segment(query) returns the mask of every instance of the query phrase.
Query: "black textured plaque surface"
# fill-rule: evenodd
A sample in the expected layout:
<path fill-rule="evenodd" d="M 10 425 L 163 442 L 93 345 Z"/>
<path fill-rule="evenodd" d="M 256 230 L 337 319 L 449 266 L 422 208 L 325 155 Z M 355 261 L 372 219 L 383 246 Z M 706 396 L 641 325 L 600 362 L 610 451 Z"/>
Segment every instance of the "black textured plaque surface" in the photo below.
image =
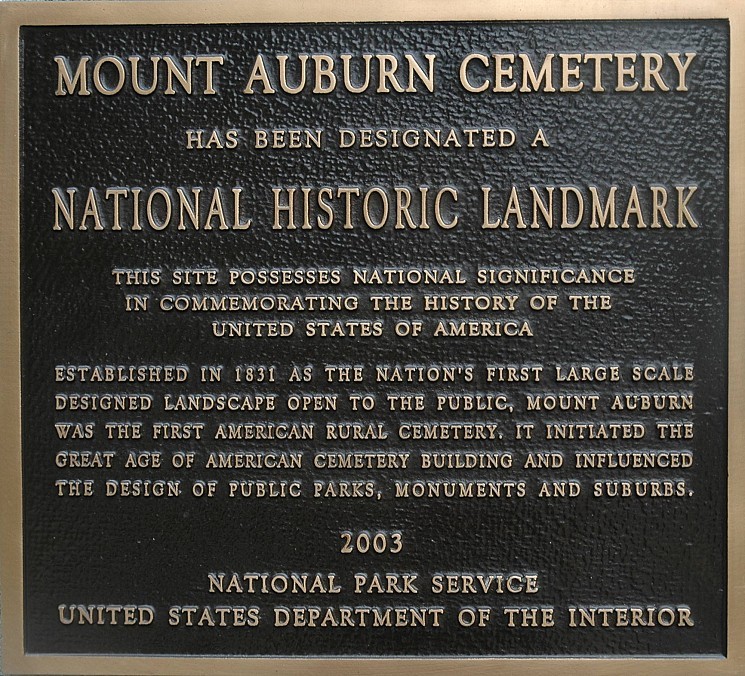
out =
<path fill-rule="evenodd" d="M 224 655 L 670 655 L 723 653 L 725 636 L 728 30 L 725 22 L 630 22 L 67 27 L 22 28 L 21 275 L 25 637 L 29 653 Z M 521 293 L 519 316 L 530 320 L 536 336 L 517 338 L 397 338 L 389 329 L 381 338 L 215 338 L 210 323 L 216 319 L 265 319 L 226 313 L 123 312 L 123 293 L 173 294 L 168 275 L 176 267 L 340 268 L 343 278 L 335 293 L 424 293 L 423 287 L 352 287 L 352 266 L 462 268 L 470 282 L 456 292 Z M 503 52 L 696 52 L 689 92 L 470 94 L 458 85 L 458 66 L 465 54 Z M 505 196 L 512 186 L 634 185 L 699 185 L 695 206 L 700 228 L 604 230 L 481 230 L 481 185 Z M 243 186 L 254 224 L 250 231 L 53 231 L 53 188 L 79 187 Z M 272 186 L 453 186 L 459 190 L 459 226 L 453 229 L 272 231 Z M 435 93 L 245 96 L 242 91 L 256 53 L 438 53 Z M 545 378 L 529 392 L 694 392 L 693 412 L 526 412 L 524 384 L 487 384 L 479 367 L 474 382 L 330 385 L 321 378 L 324 364 L 389 365 L 544 364 Z M 215 96 L 57 95 L 56 56 L 199 54 L 225 54 Z M 250 479 L 375 480 L 382 499 L 313 499 L 311 489 L 300 499 L 164 498 L 104 497 L 103 481 L 112 478 L 210 480 Z M 476 267 L 634 267 L 638 281 L 630 286 L 586 290 L 613 294 L 612 312 L 533 312 L 524 305 L 529 294 L 575 292 L 570 287 L 482 287 L 474 282 Z M 304 467 L 298 470 L 73 470 L 54 466 L 61 450 L 127 450 L 193 451 L 202 464 L 211 450 L 304 451 Z M 377 409 L 361 416 L 344 399 L 337 412 L 163 413 L 162 392 L 374 393 Z M 339 149 L 332 139 L 338 127 L 511 127 L 519 138 L 512 149 Z M 444 606 L 445 618 L 440 628 L 277 628 L 270 613 L 277 606 Z M 208 594 L 207 574 L 214 571 L 337 572 L 345 590 L 339 595 Z M 329 134 L 323 148 L 207 151 L 186 150 L 183 139 L 187 128 L 251 129 L 322 127 Z M 585 605 L 685 605 L 693 611 L 694 628 L 569 628 L 566 608 Z M 54 383 L 55 366 L 67 364 L 184 364 L 191 368 L 186 385 Z M 516 441 L 514 422 L 564 422 L 641 421 L 649 428 L 643 442 Z M 505 392 L 515 404 L 515 413 L 388 412 L 382 404 L 386 393 Z M 533 595 L 431 595 L 425 581 L 435 572 L 532 572 L 540 575 L 541 591 Z M 393 481 L 471 479 L 527 481 L 528 495 L 521 499 L 395 499 Z M 571 463 L 576 451 L 692 450 L 694 466 L 678 470 L 576 470 Z M 498 421 L 506 437 L 497 443 L 400 441 L 394 434 L 401 421 Z M 63 625 L 58 616 L 59 604 L 152 604 L 157 619 L 150 627 Z M 318 438 L 303 442 L 225 442 L 212 439 L 217 422 L 315 421 Z M 169 627 L 168 608 L 174 605 L 258 605 L 266 621 L 255 627 Z M 114 392 L 155 394 L 155 409 L 145 413 L 55 412 L 55 393 Z M 508 628 L 501 614 L 485 628 L 459 628 L 455 614 L 461 606 L 555 606 L 557 626 Z M 204 421 L 204 441 L 107 440 L 102 425 L 109 421 Z M 317 470 L 309 460 L 320 450 L 410 451 L 410 470 Z M 424 470 L 415 461 L 423 450 L 512 452 L 517 460 L 511 470 Z M 687 494 L 678 498 L 592 498 L 593 480 L 685 479 Z M 406 548 L 396 556 L 340 555 L 339 530 L 401 530 Z M 200 365 L 273 364 L 283 377 L 271 387 L 197 382 Z M 353 572 L 417 572 L 424 582 L 417 596 L 351 594 Z M 556 384 L 553 364 L 620 364 L 624 382 Z M 628 374 L 633 363 L 695 363 L 694 383 L 634 383 Z M 345 443 L 322 438 L 324 424 L 336 421 L 380 421 L 391 433 L 387 440 Z M 162 268 L 165 281 L 155 289 L 114 286 L 112 268 Z M 573 499 L 537 499 L 538 485 L 545 479 L 579 479 L 583 494 Z M 694 422 L 694 439 L 661 442 L 653 432 L 656 419 Z M 567 462 L 560 470 L 522 470 L 528 451 L 562 451 Z M 57 496 L 56 479 L 95 479 L 96 495 L 78 499 Z M 97 422 L 94 440 L 60 441 L 58 422 Z M 315 364 L 318 375 L 312 384 L 286 383 L 289 366 Z M 237 293 L 319 293 L 318 286 L 239 288 Z M 427 319 L 419 313 L 373 313 L 366 304 L 353 319 Z M 531 149 L 530 142 L 541 126 L 551 147 Z M 302 312 L 289 318 L 297 325 L 330 317 Z"/>

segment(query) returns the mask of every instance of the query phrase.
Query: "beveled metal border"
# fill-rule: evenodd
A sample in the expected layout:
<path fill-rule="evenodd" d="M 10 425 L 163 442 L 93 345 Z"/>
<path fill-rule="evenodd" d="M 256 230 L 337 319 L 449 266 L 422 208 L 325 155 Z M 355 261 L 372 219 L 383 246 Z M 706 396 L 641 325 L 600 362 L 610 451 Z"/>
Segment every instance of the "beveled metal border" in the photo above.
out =
<path fill-rule="evenodd" d="M 738 183 L 745 178 L 745 4 L 737 0 L 421 0 L 211 0 L 151 0 L 115 2 L 0 2 L 0 603 L 0 674 L 154 675 L 291 674 L 367 675 L 392 674 L 535 675 L 539 674 L 574 675 L 652 674 L 656 676 L 745 674 L 745 399 L 745 191 Z M 19 27 L 23 25 L 239 23 L 274 22 L 518 20 L 541 19 L 678 19 L 726 18 L 731 26 L 729 396 L 728 654 L 726 658 L 622 659 L 578 658 L 429 658 L 415 659 L 171 657 L 25 655 L 23 648 L 23 613 L 20 397 L 19 144 Z"/>

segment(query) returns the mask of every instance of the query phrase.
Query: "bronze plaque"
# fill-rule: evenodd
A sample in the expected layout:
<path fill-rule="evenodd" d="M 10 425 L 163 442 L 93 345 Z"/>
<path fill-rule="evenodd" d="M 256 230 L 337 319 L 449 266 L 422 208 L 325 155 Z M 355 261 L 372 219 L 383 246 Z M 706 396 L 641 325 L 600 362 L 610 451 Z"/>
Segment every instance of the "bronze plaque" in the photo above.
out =
<path fill-rule="evenodd" d="M 9 5 L 1 8 L 4 34 L 3 209 L 3 628 L 7 673 L 241 673 L 245 670 L 430 670 L 447 657 L 454 670 L 528 672 L 549 658 L 552 670 L 743 674 L 742 649 L 730 638 L 741 626 L 742 532 L 731 511 L 739 503 L 742 361 L 733 329 L 740 321 L 741 227 L 738 216 L 739 109 L 738 16 L 726 2 L 706 10 L 682 2 L 661 18 L 645 2 L 609 13 L 598 3 L 562 13 L 535 3 L 526 15 L 468 1 L 458 10 L 423 4 L 413 13 L 391 6 L 280 12 L 270 7 L 155 3 Z"/>

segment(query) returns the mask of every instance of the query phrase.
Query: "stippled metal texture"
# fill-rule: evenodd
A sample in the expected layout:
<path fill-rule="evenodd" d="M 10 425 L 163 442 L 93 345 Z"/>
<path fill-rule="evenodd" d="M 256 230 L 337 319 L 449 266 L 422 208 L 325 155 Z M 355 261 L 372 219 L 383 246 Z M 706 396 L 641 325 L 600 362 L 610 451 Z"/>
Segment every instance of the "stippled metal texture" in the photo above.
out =
<path fill-rule="evenodd" d="M 57 27 L 22 28 L 21 224 L 25 648 L 32 653 L 213 655 L 482 656 L 722 654 L 725 632 L 727 249 L 727 26 L 724 22 L 644 21 L 433 24 Z M 470 93 L 460 86 L 458 68 L 467 53 L 530 53 L 539 65 L 547 53 L 695 53 L 687 92 L 554 92 Z M 514 185 L 527 197 L 534 186 L 597 186 L 606 193 L 614 184 L 627 196 L 632 185 L 640 185 L 640 205 L 649 213 L 650 185 L 699 186 L 691 205 L 699 228 L 482 229 L 483 185 L 503 204 Z M 243 188 L 244 216 L 254 219 L 249 230 L 102 230 L 54 230 L 54 189 L 102 187 L 164 187 Z M 357 204 L 353 229 L 273 230 L 273 187 L 452 187 L 458 191 L 457 228 L 365 228 Z M 437 53 L 435 92 L 243 94 L 256 54 L 319 55 L 380 54 L 403 55 Z M 228 287 L 229 268 L 338 268 L 343 277 L 332 293 L 358 294 L 365 301 L 355 313 L 282 313 L 124 312 L 124 294 L 214 293 L 328 294 L 320 285 Z M 150 55 L 223 54 L 212 96 L 134 93 L 55 96 L 59 75 L 54 58 Z M 424 293 L 519 294 L 516 316 L 532 323 L 533 337 L 433 337 L 435 319 L 507 319 L 497 315 L 423 314 L 419 304 Z M 274 607 L 443 606 L 441 627 L 274 627 Z M 517 134 L 513 147 L 339 149 L 338 129 L 508 128 Z M 163 393 L 237 392 L 341 394 L 338 411 L 220 413 L 164 412 Z M 476 284 L 476 268 L 571 267 L 634 268 L 636 283 L 580 289 L 548 284 L 487 286 Z M 209 593 L 209 572 L 336 573 L 340 594 Z M 187 384 L 72 384 L 55 382 L 55 366 L 76 364 L 187 365 Z M 568 607 L 650 606 L 690 607 L 695 627 L 570 627 Z M 526 481 L 527 495 L 520 499 L 395 498 L 395 480 L 458 481 Z M 521 572 L 539 576 L 537 594 L 433 593 L 428 582 L 434 573 Z M 581 470 L 572 466 L 579 451 L 691 451 L 695 460 L 689 469 Z M 350 270 L 375 267 L 461 269 L 469 281 L 460 287 L 354 287 Z M 155 621 L 147 626 L 62 623 L 58 608 L 72 604 L 141 604 L 155 608 Z M 504 438 L 485 442 L 401 440 L 395 433 L 405 422 L 493 422 Z M 315 422 L 313 441 L 215 441 L 218 422 Z M 256 627 L 169 625 L 169 608 L 178 606 L 259 606 L 262 621 Z M 212 451 L 303 451 L 303 467 L 295 470 L 210 470 L 203 463 Z M 148 412 L 55 411 L 56 393 L 152 393 L 156 403 Z M 644 440 L 547 440 L 544 425 L 551 422 L 642 422 L 648 430 Z M 410 452 L 409 469 L 322 470 L 312 467 L 315 452 L 332 451 Z M 376 383 L 376 365 L 474 365 L 475 378 L 448 383 Z M 424 470 L 419 459 L 424 451 L 513 453 L 510 470 Z M 685 480 L 685 496 L 595 498 L 595 480 Z M 694 393 L 695 407 L 686 411 L 610 411 L 611 393 Z M 173 499 L 105 497 L 105 479 L 182 479 L 185 495 Z M 398 555 L 340 554 L 340 531 L 402 531 L 405 546 Z M 297 323 L 290 338 L 217 338 L 212 321 L 282 318 Z M 435 394 L 505 393 L 514 412 L 436 412 Z M 324 129 L 322 148 L 262 149 L 251 147 L 254 129 Z M 380 338 L 320 338 L 303 335 L 306 321 L 381 320 L 387 328 Z M 603 409 L 579 412 L 528 412 L 525 393 L 600 394 Z M 418 594 L 354 594 L 353 574 L 418 573 Z M 228 480 L 301 481 L 302 498 L 228 498 Z M 622 382 L 559 383 L 554 372 L 556 364 L 620 365 Z M 633 382 L 632 364 L 694 364 L 694 382 Z M 386 440 L 336 441 L 323 438 L 327 422 L 381 423 L 390 433 Z M 381 498 L 313 498 L 315 481 L 372 480 Z M 60 469 L 54 457 L 63 450 L 117 451 L 115 469 Z M 236 149 L 186 149 L 186 129 L 241 130 Z M 487 383 L 485 365 L 544 365 L 541 383 Z M 151 424 L 163 420 L 206 423 L 203 440 L 152 440 Z M 508 627 L 504 607 L 556 608 L 554 627 Z M 221 276 L 216 288 L 174 288 L 170 275 L 178 267 L 215 268 Z M 237 384 L 226 379 L 238 365 L 275 365 L 280 379 L 272 385 Z M 156 287 L 122 288 L 114 283 L 112 269 L 161 269 L 164 280 Z M 366 298 L 373 293 L 411 294 L 417 303 L 412 312 L 373 312 Z M 611 311 L 573 311 L 565 297 L 574 292 L 611 294 Z M 167 464 L 158 471 L 121 467 L 128 451 L 162 451 Z M 541 481 L 579 480 L 583 490 L 577 498 L 538 498 Z M 148 436 L 139 441 L 106 438 L 106 421 L 141 421 Z M 357 365 L 366 368 L 362 383 L 328 383 L 324 365 Z M 59 422 L 96 422 L 94 439 L 61 440 L 54 426 Z M 385 395 L 425 394 L 426 412 L 390 411 Z M 693 422 L 694 439 L 660 440 L 656 421 Z M 55 480 L 94 479 L 92 497 L 60 497 Z M 529 452 L 562 452 L 563 468 L 534 470 L 523 467 Z M 485 627 L 459 625 L 458 611 L 465 607 L 494 609 Z M 392 328 L 401 319 L 425 321 L 429 329 L 419 337 L 399 337 Z M 558 293 L 561 303 L 553 312 L 530 310 L 528 298 Z M 194 480 L 220 482 L 215 498 L 194 498 L 189 491 Z M 176 452 L 194 452 L 201 469 L 173 469 L 169 459 Z M 375 395 L 375 411 L 352 412 L 347 394 Z M 224 364 L 226 381 L 200 384 L 199 368 Z M 288 383 L 290 368 L 314 365 L 313 382 Z M 515 439 L 514 424 L 536 422 L 534 441 Z M 550 144 L 530 147 L 540 127 Z"/>

